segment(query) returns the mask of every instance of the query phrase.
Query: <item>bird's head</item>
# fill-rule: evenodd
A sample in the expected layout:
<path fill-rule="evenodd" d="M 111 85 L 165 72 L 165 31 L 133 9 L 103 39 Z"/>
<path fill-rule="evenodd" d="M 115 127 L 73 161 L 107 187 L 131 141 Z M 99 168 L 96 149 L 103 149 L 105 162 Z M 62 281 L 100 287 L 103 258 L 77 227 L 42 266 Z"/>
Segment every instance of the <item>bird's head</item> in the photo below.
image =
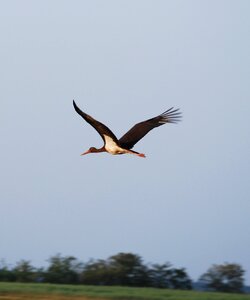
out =
<path fill-rule="evenodd" d="M 90 147 L 88 150 L 81 154 L 81 155 L 85 155 L 90 153 L 94 153 L 98 152 L 98 149 L 94 147 Z"/>

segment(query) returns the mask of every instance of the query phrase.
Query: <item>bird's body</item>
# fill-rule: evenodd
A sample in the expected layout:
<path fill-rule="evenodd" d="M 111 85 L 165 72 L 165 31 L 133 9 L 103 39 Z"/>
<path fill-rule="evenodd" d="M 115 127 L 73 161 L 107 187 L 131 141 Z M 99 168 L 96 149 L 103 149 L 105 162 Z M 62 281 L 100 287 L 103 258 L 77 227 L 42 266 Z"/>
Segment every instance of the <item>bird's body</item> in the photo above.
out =
<path fill-rule="evenodd" d="M 148 120 L 139 123 L 135 125 L 124 135 L 118 140 L 114 134 L 107 126 L 96 120 L 87 114 L 80 110 L 74 101 L 73 102 L 74 107 L 77 113 L 83 117 L 83 119 L 96 129 L 96 130 L 101 136 L 104 142 L 104 146 L 98 149 L 94 147 L 88 148 L 90 149 L 85 152 L 82 155 L 93 153 L 107 152 L 113 155 L 126 154 L 134 154 L 140 157 L 145 157 L 144 153 L 139 153 L 135 151 L 131 150 L 136 143 L 142 138 L 151 130 L 156 127 L 160 126 L 166 123 L 175 123 L 179 121 L 181 117 L 180 112 L 176 109 L 171 108 L 165 112 L 158 116 Z"/>
<path fill-rule="evenodd" d="M 114 155 L 118 154 L 122 154 L 126 153 L 124 149 L 119 146 L 117 142 L 115 142 L 112 138 L 107 135 L 104 135 L 105 142 L 105 146 L 104 146 L 107 152 Z"/>

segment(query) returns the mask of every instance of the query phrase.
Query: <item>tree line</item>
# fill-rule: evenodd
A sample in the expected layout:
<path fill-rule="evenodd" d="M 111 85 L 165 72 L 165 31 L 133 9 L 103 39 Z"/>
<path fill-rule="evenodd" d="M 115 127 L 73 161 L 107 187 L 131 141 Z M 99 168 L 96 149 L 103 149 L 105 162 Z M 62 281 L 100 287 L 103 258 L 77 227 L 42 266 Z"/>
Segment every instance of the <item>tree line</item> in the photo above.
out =
<path fill-rule="evenodd" d="M 72 256 L 62 256 L 58 254 L 49 258 L 47 268 L 36 268 L 32 266 L 30 261 L 24 260 L 19 261 L 14 267 L 9 267 L 3 260 L 0 265 L 0 281 L 11 282 L 39 282 L 63 284 L 75 284 L 120 286 L 143 287 L 165 288 L 189 290 L 193 289 L 193 284 L 185 268 L 174 268 L 170 263 L 158 264 L 145 264 L 139 255 L 131 253 L 119 253 L 106 259 L 91 260 L 86 263 L 81 262 L 76 258 Z M 226 263 L 221 265 L 212 265 L 200 278 L 199 283 L 203 290 L 207 290 L 227 292 L 242 292 L 244 281 L 244 271 L 240 265 Z"/>

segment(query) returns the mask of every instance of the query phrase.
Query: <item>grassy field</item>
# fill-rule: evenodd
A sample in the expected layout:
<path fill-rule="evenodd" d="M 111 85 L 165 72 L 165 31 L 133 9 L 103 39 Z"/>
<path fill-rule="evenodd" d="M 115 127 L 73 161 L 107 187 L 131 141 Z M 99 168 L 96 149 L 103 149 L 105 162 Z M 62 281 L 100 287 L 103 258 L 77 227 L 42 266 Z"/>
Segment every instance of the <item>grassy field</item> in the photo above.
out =
<path fill-rule="evenodd" d="M 86 300 L 90 298 L 103 299 L 111 299 L 124 300 L 128 299 L 135 300 L 210 300 L 250 300 L 250 295 L 216 293 L 189 291 L 179 291 L 163 289 L 143 288 L 110 287 L 90 286 L 54 285 L 56 284 L 32 284 L 10 283 L 0 283 L 0 300 L 28 300 L 32 299 L 41 300 L 67 300 L 71 299 L 78 300 Z"/>

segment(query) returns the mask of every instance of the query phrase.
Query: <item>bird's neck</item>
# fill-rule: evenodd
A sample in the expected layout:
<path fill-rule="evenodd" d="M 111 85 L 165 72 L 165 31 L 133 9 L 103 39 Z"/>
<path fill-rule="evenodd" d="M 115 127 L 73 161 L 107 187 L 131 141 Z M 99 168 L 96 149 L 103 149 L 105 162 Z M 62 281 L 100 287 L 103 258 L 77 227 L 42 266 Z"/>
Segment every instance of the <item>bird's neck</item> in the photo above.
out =
<path fill-rule="evenodd" d="M 95 153 L 106 152 L 106 150 L 104 146 L 101 148 L 97 149 L 94 151 Z"/>

